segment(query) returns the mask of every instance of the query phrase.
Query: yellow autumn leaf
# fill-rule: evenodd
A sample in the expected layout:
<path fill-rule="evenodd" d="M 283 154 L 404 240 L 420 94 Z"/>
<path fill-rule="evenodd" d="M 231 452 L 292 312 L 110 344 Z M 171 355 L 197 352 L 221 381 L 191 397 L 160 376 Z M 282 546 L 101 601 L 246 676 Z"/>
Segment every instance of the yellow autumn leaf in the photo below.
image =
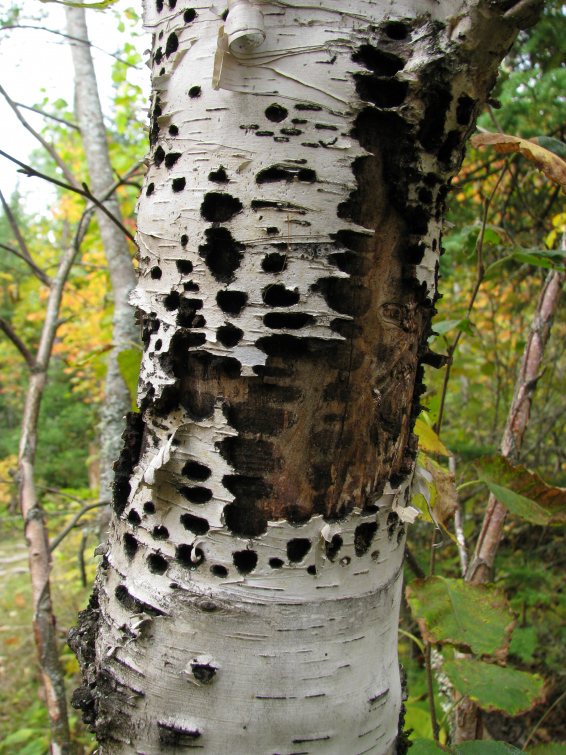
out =
<path fill-rule="evenodd" d="M 417 418 L 415 425 L 414 432 L 419 438 L 419 448 L 426 453 L 431 454 L 438 454 L 446 456 L 452 456 L 451 452 L 446 447 L 435 432 L 421 420 Z"/>
<path fill-rule="evenodd" d="M 472 136 L 471 143 L 474 148 L 485 146 L 493 146 L 498 153 L 505 154 L 518 152 L 535 164 L 538 170 L 544 173 L 548 178 L 561 186 L 564 193 L 566 193 L 566 162 L 557 155 L 532 141 L 509 135 L 497 133 L 483 133 Z"/>

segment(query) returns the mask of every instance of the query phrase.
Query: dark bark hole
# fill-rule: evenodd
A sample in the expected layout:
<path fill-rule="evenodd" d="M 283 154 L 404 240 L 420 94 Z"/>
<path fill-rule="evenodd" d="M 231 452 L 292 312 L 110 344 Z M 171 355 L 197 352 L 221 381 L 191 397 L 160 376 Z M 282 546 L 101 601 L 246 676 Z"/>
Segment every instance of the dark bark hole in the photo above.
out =
<path fill-rule="evenodd" d="M 380 551 L 378 550 L 376 550 L 372 552 L 370 557 L 373 562 L 377 562 L 380 556 Z"/>
<path fill-rule="evenodd" d="M 180 274 L 187 275 L 193 272 L 193 265 L 191 261 L 183 259 L 177 259 L 176 262 L 176 266 Z"/>
<path fill-rule="evenodd" d="M 265 273 L 279 273 L 286 269 L 287 265 L 287 256 L 282 254 L 275 252 L 266 255 L 263 259 L 261 265 Z M 273 229 L 278 233 L 278 229 Z M 267 229 L 269 234 L 270 229 Z"/>
<path fill-rule="evenodd" d="M 312 564 L 314 565 L 310 565 L 307 569 L 307 572 L 311 575 L 316 576 L 317 572 L 316 565 Z"/>
<path fill-rule="evenodd" d="M 176 553 L 175 557 L 178 563 L 185 568 L 190 570 L 195 569 L 203 563 L 205 559 L 203 551 L 198 547 L 194 549 L 194 561 L 193 558 L 193 546 L 188 544 L 181 544 L 176 549 Z"/>
<path fill-rule="evenodd" d="M 265 115 L 268 120 L 272 122 L 279 123 L 283 121 L 288 115 L 288 110 L 284 107 L 276 103 L 275 103 L 266 108 Z"/>
<path fill-rule="evenodd" d="M 216 443 L 216 447 L 219 451 L 222 458 L 230 464 L 238 473 L 248 476 L 259 476 L 267 474 L 279 468 L 279 463 L 275 456 L 275 447 L 273 443 L 257 438 L 245 438 L 239 437 L 227 437 Z M 251 395 L 249 400 L 254 401 Z"/>
<path fill-rule="evenodd" d="M 293 124 L 299 125 L 303 125 L 308 123 L 308 121 L 307 119 L 297 118 L 293 118 L 292 121 Z"/>
<path fill-rule="evenodd" d="M 200 208 L 201 216 L 209 222 L 218 223 L 228 222 L 235 215 L 243 209 L 242 203 L 236 198 L 227 193 L 221 192 L 208 192 L 205 196 Z"/>
<path fill-rule="evenodd" d="M 181 473 L 185 476 L 197 481 L 202 482 L 206 481 L 211 476 L 211 470 L 204 464 L 192 460 L 188 460 L 184 466 Z"/>
<path fill-rule="evenodd" d="M 178 46 L 178 38 L 175 32 L 172 32 L 168 37 L 166 45 L 165 53 L 168 58 L 172 53 L 177 52 Z"/>
<path fill-rule="evenodd" d="M 136 553 L 138 549 L 138 542 L 136 538 L 130 533 L 125 533 L 123 541 L 124 551 L 126 556 L 128 560 L 132 560 Z"/>
<path fill-rule="evenodd" d="M 146 190 L 146 196 L 149 196 L 154 192 L 155 186 L 153 182 L 149 184 Z"/>
<path fill-rule="evenodd" d="M 267 137 L 274 136 L 274 132 L 273 131 L 263 130 L 257 130 L 259 131 L 255 131 L 255 135 L 259 137 Z"/>
<path fill-rule="evenodd" d="M 206 323 L 205 319 L 201 314 L 196 314 L 198 310 L 202 308 L 202 300 L 182 298 L 180 302 L 179 311 L 176 318 L 176 323 L 183 328 L 198 328 L 203 327 Z"/>
<path fill-rule="evenodd" d="M 184 291 L 189 292 L 198 292 L 199 290 L 199 285 L 192 281 L 188 281 L 183 284 Z"/>
<path fill-rule="evenodd" d="M 245 550 L 232 553 L 233 562 L 239 573 L 243 575 L 248 574 L 254 570 L 257 565 L 258 560 L 258 556 L 256 552 L 251 550 Z"/>
<path fill-rule="evenodd" d="M 115 596 L 118 601 L 123 608 L 130 611 L 135 612 L 137 608 L 138 601 L 131 595 L 125 585 L 118 585 L 115 590 Z"/>
<path fill-rule="evenodd" d="M 262 293 L 262 298 L 265 304 L 274 307 L 284 307 L 291 306 L 299 302 L 300 296 L 298 290 L 292 290 L 288 289 L 282 284 L 275 284 L 265 288 Z"/>
<path fill-rule="evenodd" d="M 202 504 L 206 503 L 212 499 L 212 491 L 207 488 L 199 486 L 193 487 L 184 486 L 179 489 L 179 493 L 185 497 L 190 502 L 197 504 Z"/>
<path fill-rule="evenodd" d="M 282 559 L 278 558 L 272 558 L 268 561 L 269 565 L 272 569 L 279 569 L 283 567 L 284 566 L 284 562 Z"/>
<path fill-rule="evenodd" d="M 316 319 L 311 315 L 304 313 L 278 313 L 274 312 L 268 314 L 263 317 L 263 321 L 265 326 L 271 329 L 286 329 L 297 330 L 315 323 Z"/>
<path fill-rule="evenodd" d="M 176 4 L 177 0 L 168 0 L 168 4 L 170 8 L 170 9 L 174 9 L 176 6 Z"/>
<path fill-rule="evenodd" d="M 225 168 L 221 166 L 215 171 L 211 171 L 208 176 L 208 180 L 217 183 L 228 183 L 229 181 Z"/>
<path fill-rule="evenodd" d="M 166 559 L 158 553 L 150 554 L 147 560 L 148 568 L 151 573 L 161 575 L 165 573 L 168 565 Z"/>
<path fill-rule="evenodd" d="M 200 86 L 197 85 L 192 87 L 188 90 L 188 94 L 191 99 L 197 98 L 201 96 L 201 91 L 202 91 Z"/>
<path fill-rule="evenodd" d="M 233 533 L 245 537 L 255 537 L 267 531 L 267 519 L 260 507 L 256 506 L 257 502 L 269 497 L 271 490 L 270 486 L 260 477 L 255 477 L 243 475 L 225 475 L 221 482 L 234 497 L 234 501 L 224 508 L 224 517 L 226 525 Z"/>
<path fill-rule="evenodd" d="M 302 134 L 304 132 L 299 129 L 295 128 L 290 128 L 286 127 L 288 128 L 281 128 L 280 133 L 285 135 L 288 136 L 297 136 Z M 289 140 L 284 140 L 287 141 Z"/>
<path fill-rule="evenodd" d="M 219 227 L 205 229 L 206 244 L 199 245 L 199 254 L 204 260 L 215 279 L 221 282 L 228 283 L 233 280 L 234 272 L 239 268 L 243 256 L 241 252 L 244 248 L 243 244 L 235 241 L 228 229 Z"/>
<path fill-rule="evenodd" d="M 180 240 L 181 246 L 186 247 L 186 246 L 188 243 L 188 235 L 184 234 L 183 233 Z"/>
<path fill-rule="evenodd" d="M 165 157 L 165 167 L 169 169 L 172 168 L 179 159 L 181 157 L 181 153 L 175 152 L 171 152 L 173 153 L 168 153 Z"/>
<path fill-rule="evenodd" d="M 255 346 L 271 357 L 277 357 L 283 359 L 297 359 L 305 356 L 311 352 L 310 344 L 311 339 L 303 337 L 302 338 L 288 334 L 278 334 L 258 339 Z M 325 345 L 328 345 L 328 340 Z"/>
<path fill-rule="evenodd" d="M 163 51 L 161 47 L 158 47 L 154 55 L 154 63 L 158 65 L 161 63 L 163 55 Z"/>
<path fill-rule="evenodd" d="M 356 556 L 360 557 L 364 555 L 368 552 L 378 528 L 377 522 L 367 522 L 361 524 L 356 527 L 354 537 L 354 545 Z"/>
<path fill-rule="evenodd" d="M 194 741 L 201 737 L 201 733 L 197 730 L 187 730 L 169 723 L 157 722 L 159 733 L 160 744 L 178 746 L 191 746 Z"/>
<path fill-rule="evenodd" d="M 165 158 L 165 152 L 161 146 L 160 144 L 155 151 L 154 156 L 154 164 L 158 167 L 160 167 L 163 162 Z"/>
<path fill-rule="evenodd" d="M 337 555 L 342 547 L 343 543 L 343 538 L 339 534 L 335 534 L 330 541 L 325 543 L 325 550 L 327 558 L 332 562 L 334 561 Z"/>
<path fill-rule="evenodd" d="M 197 535 L 203 535 L 207 533 L 210 527 L 208 521 L 204 518 L 198 517 L 188 513 L 184 513 L 180 518 L 181 523 L 185 529 L 192 532 Z"/>
<path fill-rule="evenodd" d="M 387 518 L 387 525 L 389 537 L 392 537 L 396 529 L 400 522 L 399 518 L 396 512 L 390 512 Z"/>
<path fill-rule="evenodd" d="M 248 300 L 248 296 L 245 292 L 220 290 L 217 294 L 216 300 L 219 307 L 224 313 L 234 315 L 239 315 L 246 305 Z"/>
<path fill-rule="evenodd" d="M 295 538 L 287 542 L 287 554 L 288 558 L 291 563 L 297 563 L 303 560 L 311 548 L 311 541 L 306 538 Z"/>
<path fill-rule="evenodd" d="M 294 108 L 299 111 L 305 111 L 318 112 L 322 111 L 322 107 L 316 104 L 312 103 L 299 103 L 294 106 Z"/>
<path fill-rule="evenodd" d="M 458 130 L 451 130 L 442 144 L 438 152 L 438 160 L 445 163 L 449 163 L 452 158 L 454 150 L 457 149 L 460 144 L 462 136 Z"/>
<path fill-rule="evenodd" d="M 147 501 L 144 505 L 144 512 L 149 515 L 155 513 L 155 506 L 151 501 Z"/>
<path fill-rule="evenodd" d="M 427 93 L 425 112 L 422 120 L 419 125 L 418 137 L 421 144 L 426 151 L 432 152 L 439 147 L 443 139 L 446 117 L 447 113 L 452 101 L 452 95 L 448 86 L 445 87 L 439 84 L 433 84 Z M 429 73 L 433 75 L 443 76 L 447 75 L 442 71 L 438 72 L 434 69 Z"/>
<path fill-rule="evenodd" d="M 157 339 L 157 340 L 155 343 L 155 351 L 160 351 L 162 347 L 162 341 L 161 339 Z"/>
<path fill-rule="evenodd" d="M 243 331 L 232 324 L 226 324 L 226 325 L 219 327 L 216 332 L 217 339 L 221 344 L 227 348 L 231 348 L 237 345 L 243 336 Z"/>
<path fill-rule="evenodd" d="M 195 9 L 194 8 L 190 8 L 185 10 L 183 15 L 183 19 L 186 24 L 192 23 L 195 19 L 197 17 L 197 13 Z"/>
<path fill-rule="evenodd" d="M 156 8 L 159 13 L 163 10 L 164 4 L 163 5 L 163 0 L 156 0 Z"/>
<path fill-rule="evenodd" d="M 433 203 L 433 197 L 432 192 L 429 188 L 421 187 L 418 192 L 418 197 L 420 202 L 424 204 L 429 205 Z"/>
<path fill-rule="evenodd" d="M 402 40 L 406 39 L 410 32 L 410 27 L 404 23 L 399 21 L 392 21 L 385 24 L 384 29 L 385 34 L 391 39 L 398 40 Z"/>
<path fill-rule="evenodd" d="M 402 526 L 401 526 L 398 532 L 397 537 L 397 543 L 399 544 L 401 541 L 405 533 L 405 528 Z"/>
<path fill-rule="evenodd" d="M 158 525 L 153 528 L 152 537 L 157 540 L 167 540 L 169 537 L 169 532 L 166 526 Z"/>
<path fill-rule="evenodd" d="M 291 168 L 281 165 L 274 165 L 260 171 L 256 176 L 256 183 L 259 184 L 279 182 L 291 182 L 297 179 L 302 182 L 308 183 L 312 183 L 316 182 L 317 178 L 316 172 L 312 169 L 304 168 Z"/>
<path fill-rule="evenodd" d="M 366 288 L 347 279 L 329 277 L 320 279 L 312 286 L 312 290 L 321 294 L 324 298 L 328 306 L 341 314 L 352 316 L 360 316 L 366 313 L 371 305 L 371 292 Z"/>
<path fill-rule="evenodd" d="M 195 662 L 191 664 L 192 673 L 196 680 L 204 684 L 208 684 L 212 683 L 213 679 L 216 674 L 217 669 L 209 664 L 200 664 Z"/>
<path fill-rule="evenodd" d="M 186 179 L 183 177 L 179 177 L 181 178 L 177 178 L 173 179 L 172 184 L 172 188 L 173 192 L 178 193 L 184 190 L 186 183 Z"/>
<path fill-rule="evenodd" d="M 352 56 L 352 60 L 357 63 L 374 72 L 377 76 L 386 77 L 391 77 L 404 68 L 405 62 L 403 59 L 391 53 L 385 52 L 369 44 L 362 44 Z"/>
<path fill-rule="evenodd" d="M 210 568 L 211 573 L 215 576 L 222 578 L 226 578 L 228 575 L 228 569 L 222 565 L 216 564 Z"/>
<path fill-rule="evenodd" d="M 176 136 L 179 134 L 179 130 L 177 126 L 175 125 L 171 125 L 168 130 L 169 134 L 172 136 Z"/>
<path fill-rule="evenodd" d="M 456 115 L 457 123 L 462 126 L 467 126 L 471 119 L 476 101 L 464 93 L 459 98 L 457 104 Z"/>
<path fill-rule="evenodd" d="M 139 461 L 145 424 L 141 413 L 129 412 L 126 416 L 126 428 L 122 436 L 124 445 L 119 458 L 114 465 L 115 476 L 113 486 L 113 507 L 117 516 L 121 516 L 127 506 L 129 496 L 131 491 L 130 480 L 131 473 Z"/>
<path fill-rule="evenodd" d="M 139 514 L 135 509 L 131 509 L 129 513 L 128 514 L 127 518 L 130 523 L 135 526 L 139 525 L 141 522 L 141 518 Z"/>
<path fill-rule="evenodd" d="M 157 267 L 152 268 L 150 274 L 152 279 L 157 280 L 161 279 L 162 275 L 162 271 L 161 271 L 160 267 L 156 266 Z"/>
<path fill-rule="evenodd" d="M 180 293 L 176 291 L 172 291 L 164 298 L 163 303 L 166 310 L 171 311 L 178 309 L 181 299 Z"/>
<path fill-rule="evenodd" d="M 279 228 L 272 226 L 267 228 L 266 229 L 266 233 L 269 235 L 276 235 L 280 233 L 280 232 Z"/>
<path fill-rule="evenodd" d="M 404 101 L 408 92 L 409 86 L 409 81 L 400 81 L 396 79 L 380 78 L 372 75 L 364 74 L 354 74 L 354 78 L 356 83 L 356 90 L 360 98 L 365 101 L 370 102 L 381 108 L 391 108 L 400 106 Z"/>

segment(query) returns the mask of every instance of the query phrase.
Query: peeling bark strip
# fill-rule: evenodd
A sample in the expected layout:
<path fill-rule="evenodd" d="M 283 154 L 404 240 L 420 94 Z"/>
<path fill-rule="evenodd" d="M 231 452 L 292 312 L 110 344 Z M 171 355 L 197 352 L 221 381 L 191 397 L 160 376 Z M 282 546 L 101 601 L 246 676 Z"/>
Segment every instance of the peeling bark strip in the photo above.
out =
<path fill-rule="evenodd" d="M 224 28 L 225 7 L 147 0 L 144 24 L 154 32 L 150 166 L 139 206 L 140 280 L 132 299 L 143 312 L 144 353 L 138 394 L 143 420 L 130 423 L 115 493 L 115 520 L 98 579 L 99 602 L 84 615 L 72 638 L 81 659 L 86 684 L 73 699 L 97 734 L 103 755 L 130 753 L 153 755 L 195 748 L 212 755 L 257 753 L 346 755 L 394 751 L 404 715 L 396 646 L 405 532 L 402 509 L 409 501 L 417 439 L 412 431 L 423 389 L 423 364 L 436 362 L 426 346 L 434 304 L 443 209 L 450 179 L 459 168 L 464 145 L 517 30 L 502 16 L 514 3 L 406 2 L 390 3 L 362 0 L 232 3 Z"/>

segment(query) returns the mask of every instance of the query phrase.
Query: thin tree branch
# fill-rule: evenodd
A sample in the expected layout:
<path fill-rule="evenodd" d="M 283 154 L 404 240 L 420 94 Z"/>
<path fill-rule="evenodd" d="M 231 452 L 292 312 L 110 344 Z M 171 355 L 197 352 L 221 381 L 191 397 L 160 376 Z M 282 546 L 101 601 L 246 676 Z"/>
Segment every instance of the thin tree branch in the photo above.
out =
<path fill-rule="evenodd" d="M 9 96 L 4 88 L 0 84 L 0 92 L 22 125 L 39 141 L 59 167 L 69 183 L 76 188 L 80 188 L 77 180 L 70 169 L 62 159 L 52 145 L 38 132 L 32 127 L 20 112 L 16 104 Z"/>
<path fill-rule="evenodd" d="M 12 342 L 13 344 L 18 350 L 26 362 L 30 370 L 33 370 L 35 366 L 35 359 L 32 353 L 20 338 L 9 323 L 4 318 L 0 317 L 0 328 Z"/>
<path fill-rule="evenodd" d="M 70 191 L 77 193 L 91 201 L 95 205 L 101 209 L 134 244 L 136 244 L 134 237 L 125 227 L 103 204 L 104 199 L 101 201 L 94 196 L 90 191 L 86 183 L 82 183 L 82 190 L 46 175 L 36 170 L 6 153 L 0 149 L 0 154 L 21 167 L 21 172 L 31 177 L 37 177 L 59 186 Z M 117 185 L 121 185 L 121 180 Z"/>
<path fill-rule="evenodd" d="M 20 108 L 26 109 L 39 114 L 46 118 L 56 121 L 60 123 L 76 130 L 80 132 L 80 127 L 75 123 L 71 121 L 66 120 L 45 112 L 39 108 L 32 106 L 28 106 L 22 103 L 16 102 L 14 103 Z"/>
<path fill-rule="evenodd" d="M 16 238 L 22 254 L 26 259 L 31 260 L 31 255 L 13 214 L 1 191 L 0 192 L 0 201 L 8 220 L 13 233 Z"/>
<path fill-rule="evenodd" d="M 100 506 L 109 505 L 110 501 L 101 501 L 86 505 L 78 512 L 74 516 L 70 521 L 50 543 L 50 554 L 54 551 L 62 541 L 71 531 L 76 525 L 80 518 L 87 512 Z"/>
<path fill-rule="evenodd" d="M 80 38 L 72 36 L 62 32 L 46 28 L 29 25 L 22 25 L 14 24 L 0 27 L 0 31 L 23 29 L 30 29 L 43 31 L 78 42 L 85 44 L 106 54 L 114 58 L 119 62 L 129 67 L 140 70 L 139 66 L 128 62 L 119 57 L 117 54 L 109 52 L 98 46 L 90 42 Z"/>
<path fill-rule="evenodd" d="M 13 247 L 2 243 L 0 243 L 0 247 L 8 251 L 26 262 L 35 276 L 47 286 L 51 286 L 51 278 L 29 258 L 24 255 Z"/>

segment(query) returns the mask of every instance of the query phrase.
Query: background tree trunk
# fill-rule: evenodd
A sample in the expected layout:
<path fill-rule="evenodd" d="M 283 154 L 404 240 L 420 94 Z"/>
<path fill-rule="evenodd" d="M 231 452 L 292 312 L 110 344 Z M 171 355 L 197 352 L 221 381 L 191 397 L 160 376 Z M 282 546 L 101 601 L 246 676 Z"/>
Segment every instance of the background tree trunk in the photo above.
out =
<path fill-rule="evenodd" d="M 397 658 L 397 630 L 407 512 L 418 442 L 412 431 L 423 389 L 423 365 L 439 361 L 426 347 L 434 305 L 444 203 L 466 141 L 494 83 L 499 62 L 511 44 L 532 3 L 401 2 L 394 4 L 361 0 L 267 4 L 231 3 L 226 27 L 205 3 L 191 9 L 149 0 L 144 23 L 154 32 L 151 161 L 139 207 L 140 281 L 133 298 L 142 312 L 144 350 L 138 396 L 142 414 L 131 415 L 116 475 L 113 524 L 91 605 L 69 637 L 84 670 L 85 682 L 72 699 L 97 734 L 103 755 L 139 752 L 155 755 L 193 746 L 212 755 L 262 753 L 380 754 L 403 748 L 398 739 L 403 723 L 402 693 Z"/>
<path fill-rule="evenodd" d="M 131 408 L 131 396 L 118 367 L 117 356 L 120 351 L 139 341 L 139 330 L 135 322 L 134 311 L 127 300 L 136 283 L 136 276 L 126 238 L 117 226 L 101 211 L 97 209 L 97 219 L 108 267 L 113 294 L 114 305 L 112 338 L 115 346 L 109 355 L 100 429 L 101 452 L 100 465 L 100 500 L 111 500 L 114 475 L 112 465 L 118 459 L 121 448 L 121 436 L 125 426 L 124 417 Z M 109 156 L 108 144 L 89 41 L 84 8 L 66 6 L 67 33 L 75 39 L 84 39 L 85 43 L 71 41 L 72 56 L 75 72 L 75 91 L 77 118 L 80 127 L 90 181 L 90 189 L 95 196 L 100 196 L 115 180 Z M 114 195 L 104 203 L 113 215 L 122 220 L 118 198 Z"/>

